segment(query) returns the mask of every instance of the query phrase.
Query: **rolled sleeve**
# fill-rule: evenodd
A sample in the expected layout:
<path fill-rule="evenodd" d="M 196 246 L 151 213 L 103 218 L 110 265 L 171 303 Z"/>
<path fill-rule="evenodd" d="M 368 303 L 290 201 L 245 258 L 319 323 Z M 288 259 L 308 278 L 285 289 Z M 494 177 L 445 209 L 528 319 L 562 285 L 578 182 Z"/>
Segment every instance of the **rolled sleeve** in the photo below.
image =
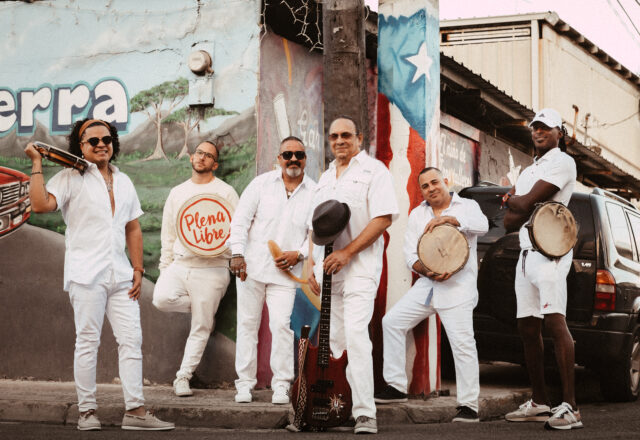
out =
<path fill-rule="evenodd" d="M 371 219 L 372 218 L 389 215 L 392 215 L 392 221 L 398 217 L 399 211 L 392 177 L 390 172 L 381 164 L 375 164 L 377 165 L 373 174 L 371 183 L 368 192 L 368 200 Z"/>

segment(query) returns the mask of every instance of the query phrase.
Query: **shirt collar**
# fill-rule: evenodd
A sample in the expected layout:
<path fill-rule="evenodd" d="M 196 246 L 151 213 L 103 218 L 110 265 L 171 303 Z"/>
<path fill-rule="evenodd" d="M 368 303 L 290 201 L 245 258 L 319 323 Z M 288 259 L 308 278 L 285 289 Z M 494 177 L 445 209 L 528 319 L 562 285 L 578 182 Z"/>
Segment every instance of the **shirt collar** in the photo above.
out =
<path fill-rule="evenodd" d="M 559 147 L 554 147 L 545 153 L 543 156 L 534 158 L 534 163 L 538 164 L 544 161 L 553 160 L 553 158 L 562 152 Z"/>
<path fill-rule="evenodd" d="M 87 161 L 88 165 L 87 171 L 88 170 L 92 171 L 90 172 L 97 171 L 98 171 L 97 165 L 95 163 Z M 110 164 L 108 165 L 114 175 L 115 174 L 119 172 L 119 168 L 111 163 L 108 163 Z"/>
<path fill-rule="evenodd" d="M 368 155 L 366 151 L 362 149 L 359 153 L 352 157 L 347 167 L 350 167 L 352 163 L 354 160 L 359 163 L 363 163 L 365 156 L 369 156 Z M 329 167 L 329 168 L 334 169 L 336 168 L 336 159 L 330 162 Z"/>
<path fill-rule="evenodd" d="M 461 203 L 461 199 L 459 195 L 455 192 L 451 191 L 448 193 L 450 194 L 452 198 L 450 204 L 446 209 L 449 209 L 452 205 Z M 430 205 L 425 199 L 422 203 L 427 207 L 430 207 Z"/>

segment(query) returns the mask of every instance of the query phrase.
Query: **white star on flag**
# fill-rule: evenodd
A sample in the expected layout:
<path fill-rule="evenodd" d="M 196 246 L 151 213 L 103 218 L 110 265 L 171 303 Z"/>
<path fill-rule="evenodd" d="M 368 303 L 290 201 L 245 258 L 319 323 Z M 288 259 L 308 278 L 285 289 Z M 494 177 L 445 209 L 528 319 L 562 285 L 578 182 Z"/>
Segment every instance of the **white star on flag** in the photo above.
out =
<path fill-rule="evenodd" d="M 418 51 L 415 55 L 405 57 L 405 59 L 416 67 L 416 70 L 412 79 L 412 83 L 416 82 L 419 77 L 425 74 L 429 81 L 431 80 L 429 71 L 431 66 L 433 62 L 432 58 L 428 56 L 426 42 L 423 42 L 420 47 Z"/>

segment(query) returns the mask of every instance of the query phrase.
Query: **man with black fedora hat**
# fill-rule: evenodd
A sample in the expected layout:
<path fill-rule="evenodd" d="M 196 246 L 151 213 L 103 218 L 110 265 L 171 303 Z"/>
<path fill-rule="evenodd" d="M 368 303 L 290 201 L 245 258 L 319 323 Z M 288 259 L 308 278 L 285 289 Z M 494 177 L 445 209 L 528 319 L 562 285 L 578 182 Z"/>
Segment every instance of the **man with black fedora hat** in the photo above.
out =
<path fill-rule="evenodd" d="M 330 344 L 333 353 L 338 355 L 347 349 L 349 360 L 346 373 L 352 392 L 353 406 L 352 413 L 356 421 L 354 433 L 377 433 L 376 410 L 373 396 L 374 392 L 372 345 L 367 328 L 373 314 L 375 299 L 382 269 L 383 243 L 382 234 L 390 225 L 399 212 L 391 174 L 382 163 L 361 150 L 363 136 L 352 117 L 340 116 L 332 122 L 329 129 L 329 143 L 335 158 L 321 177 L 318 183 L 313 206 L 321 207 L 323 202 L 334 199 L 348 206 L 351 214 L 348 224 L 342 231 L 334 230 L 318 218 L 311 224 L 318 243 L 334 242 L 334 250 L 323 262 L 315 267 L 315 276 L 310 276 L 310 286 L 316 294 L 320 291 L 316 278 L 320 279 L 322 270 L 332 276 L 332 296 Z M 327 209 L 338 211 L 338 205 L 327 205 Z"/>

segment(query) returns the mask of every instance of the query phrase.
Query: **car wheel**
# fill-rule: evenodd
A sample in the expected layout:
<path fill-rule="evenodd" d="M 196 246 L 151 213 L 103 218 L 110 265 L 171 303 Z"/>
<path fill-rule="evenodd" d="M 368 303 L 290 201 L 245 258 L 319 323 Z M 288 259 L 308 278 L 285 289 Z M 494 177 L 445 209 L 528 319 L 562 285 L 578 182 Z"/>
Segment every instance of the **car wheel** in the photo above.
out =
<path fill-rule="evenodd" d="M 600 372 L 601 391 L 605 399 L 609 401 L 625 402 L 637 400 L 640 392 L 640 329 L 636 328 L 626 350 L 623 358 L 603 366 Z"/>

